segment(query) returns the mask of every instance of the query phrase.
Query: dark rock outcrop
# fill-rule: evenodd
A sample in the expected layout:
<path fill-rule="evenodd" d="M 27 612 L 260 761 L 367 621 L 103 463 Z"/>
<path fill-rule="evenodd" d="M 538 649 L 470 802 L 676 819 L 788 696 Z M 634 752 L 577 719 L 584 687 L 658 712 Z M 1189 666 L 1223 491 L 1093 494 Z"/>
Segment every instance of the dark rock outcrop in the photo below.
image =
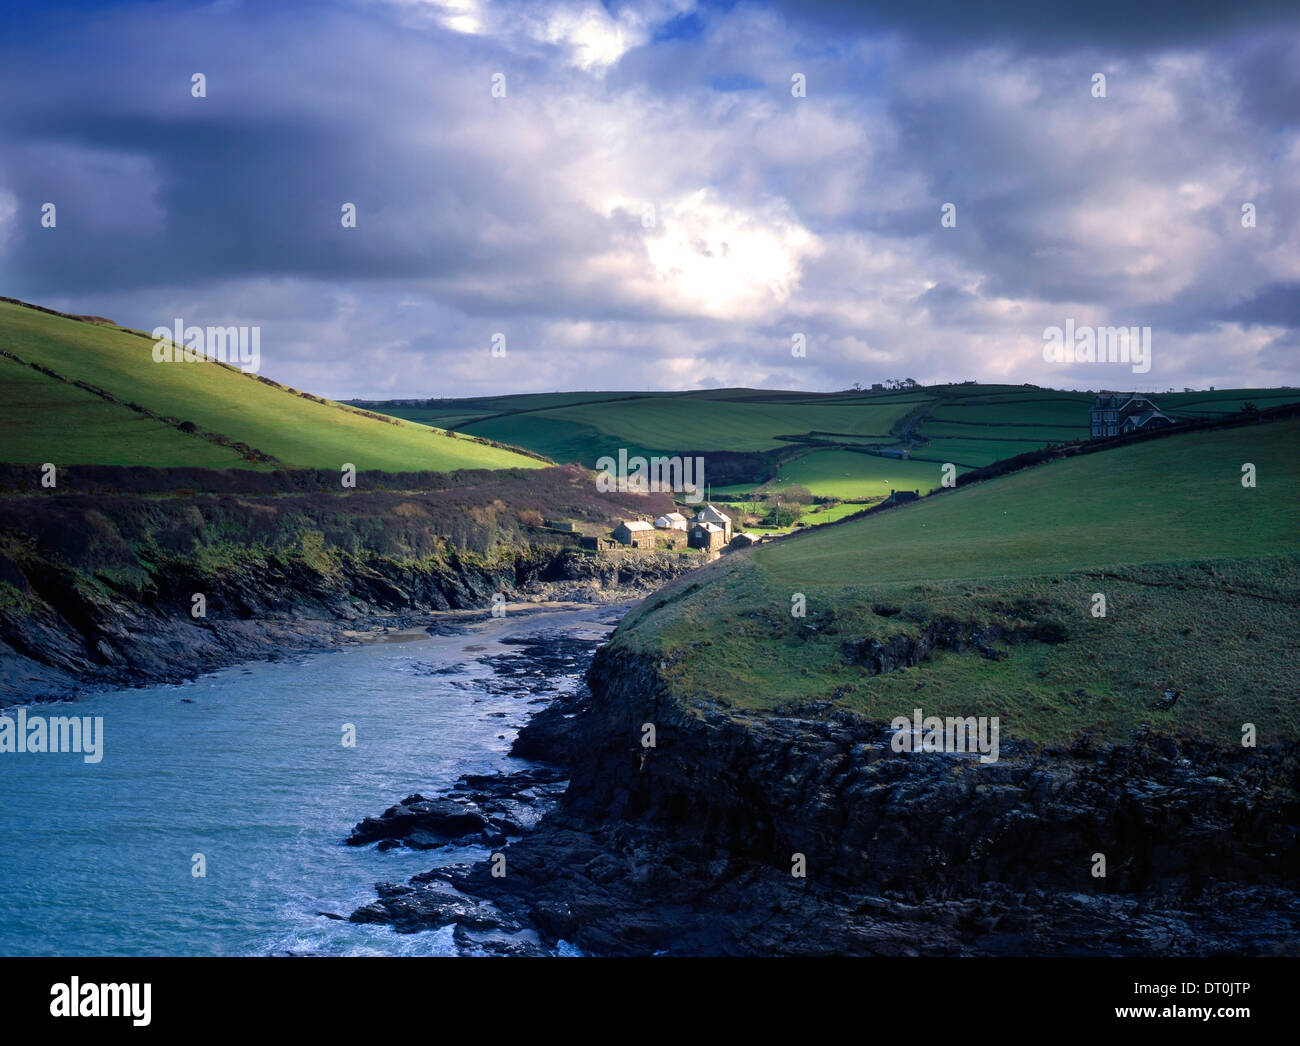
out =
<path fill-rule="evenodd" d="M 1068 752 L 1003 742 L 1000 761 L 986 765 L 955 755 L 893 752 L 886 727 L 821 706 L 782 715 L 741 716 L 669 694 L 651 660 L 611 645 L 598 651 L 590 675 L 592 693 L 560 698 L 522 731 L 516 751 L 561 760 L 572 770 L 572 781 L 557 810 L 505 851 L 509 873 L 494 878 L 487 864 L 427 873 L 420 889 L 436 884 L 485 901 L 550 945 L 562 938 L 596 954 L 756 954 L 1290 954 L 1300 947 L 1300 839 L 1295 748 L 1224 753 L 1201 742 L 1140 733 L 1128 745 L 1094 749 L 1085 739 Z M 422 912 L 418 890 L 392 917 L 407 929 L 443 924 L 448 910 L 435 903 Z M 656 724 L 656 748 L 641 748 L 641 727 Z"/>
<path fill-rule="evenodd" d="M 488 820 L 475 806 L 446 800 L 430 800 L 418 794 L 404 798 L 400 804 L 389 808 L 379 817 L 368 817 L 358 824 L 346 841 L 350 845 L 362 845 L 383 840 L 401 841 L 415 849 L 432 849 L 467 836 L 481 834 L 488 826 Z"/>
<path fill-rule="evenodd" d="M 215 508 L 160 501 L 174 517 L 165 526 L 148 515 L 143 499 L 122 498 L 114 521 L 104 516 L 105 500 L 61 494 L 42 510 L 42 525 L 29 537 L 20 527 L 22 497 L 3 502 L 0 514 L 0 703 L 70 697 L 87 690 L 181 681 L 235 663 L 326 649 L 357 641 L 350 633 L 413 627 L 446 610 L 487 611 L 498 592 L 513 600 L 575 599 L 595 603 L 627 602 L 699 564 L 696 558 L 673 554 L 586 556 L 559 544 L 507 546 L 486 554 L 455 547 L 430 533 L 420 558 L 405 548 L 377 550 L 351 547 L 344 533 L 310 543 L 267 549 L 257 528 L 268 507 L 230 498 L 218 506 L 229 527 L 249 529 L 227 563 L 215 567 L 202 556 L 166 547 L 192 516 L 200 520 Z M 193 615 L 195 594 L 203 596 L 203 614 Z M 396 526 L 405 518 L 395 514 L 383 523 Z M 5 542 L 22 544 L 21 555 Z"/>
<path fill-rule="evenodd" d="M 995 623 L 964 623 L 942 618 L 927 623 L 914 634 L 899 632 L 884 638 L 866 636 L 841 643 L 841 653 L 846 663 L 864 666 L 869 674 L 876 675 L 919 664 L 936 648 L 960 653 L 971 650 L 991 660 L 1003 660 L 1007 655 L 1006 651 L 995 647 L 995 643 L 1016 644 L 1034 640 L 1051 644 L 1066 641 L 1067 635 L 1063 626 L 1051 620 L 1020 627 Z"/>
<path fill-rule="evenodd" d="M 450 844 L 503 846 L 509 837 L 519 837 L 537 822 L 542 808 L 548 808 L 563 790 L 567 772 L 551 767 L 536 767 L 508 774 L 462 776 L 446 798 L 430 799 L 418 793 L 408 797 L 376 817 L 368 817 L 356 825 L 345 843 L 356 846 L 378 843 L 381 850 L 403 845 L 415 849 L 436 849 Z"/>

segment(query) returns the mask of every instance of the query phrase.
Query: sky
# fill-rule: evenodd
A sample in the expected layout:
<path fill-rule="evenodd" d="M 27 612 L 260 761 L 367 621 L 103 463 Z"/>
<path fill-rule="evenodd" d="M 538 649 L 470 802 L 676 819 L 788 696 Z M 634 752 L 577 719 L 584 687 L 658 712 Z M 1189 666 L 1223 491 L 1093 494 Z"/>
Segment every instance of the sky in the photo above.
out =
<path fill-rule="evenodd" d="M 901 377 L 1143 390 L 1300 384 L 1300 7 L 1269 2 L 1036 3 L 898 0 L 856 7 L 812 0 L 754 3 L 414 0 L 111 3 L 8 0 L 0 11 L 0 294 L 136 327 L 242 325 L 261 327 L 261 374 L 333 398 L 421 398 L 592 389 L 659 390 L 736 386 L 828 391 Z M 1072 327 L 1150 327 L 1151 368 L 1045 359 L 1045 330 Z"/>

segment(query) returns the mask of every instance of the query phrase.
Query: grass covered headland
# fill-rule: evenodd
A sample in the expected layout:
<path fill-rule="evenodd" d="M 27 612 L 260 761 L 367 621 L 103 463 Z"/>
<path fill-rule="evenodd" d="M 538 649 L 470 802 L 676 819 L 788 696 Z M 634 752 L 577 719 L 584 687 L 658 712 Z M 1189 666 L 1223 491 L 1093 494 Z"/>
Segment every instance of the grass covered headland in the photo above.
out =
<path fill-rule="evenodd" d="M 359 471 L 446 471 L 479 468 L 537 468 L 545 464 L 535 457 L 473 438 L 455 437 L 437 429 L 339 404 L 219 362 L 156 361 L 152 336 L 102 321 L 94 323 L 5 299 L 0 302 L 0 426 L 4 433 L 0 461 L 19 464 L 94 465 L 230 468 L 317 468 L 338 470 L 349 462 Z"/>
<path fill-rule="evenodd" d="M 1300 661 L 1300 461 L 1300 420 L 1292 419 L 1182 434 L 1049 463 L 727 557 L 705 571 L 677 581 L 629 615 L 613 642 L 653 654 L 674 694 L 713 698 L 738 711 L 764 711 L 828 701 L 873 718 L 890 719 L 922 706 L 928 716 L 1000 716 L 1003 736 L 1051 744 L 1069 743 L 1087 733 L 1094 742 L 1123 742 L 1139 725 L 1240 747 L 1245 723 L 1254 723 L 1260 744 L 1300 734 L 1295 667 Z M 1243 465 L 1255 468 L 1255 486 L 1243 486 Z"/>

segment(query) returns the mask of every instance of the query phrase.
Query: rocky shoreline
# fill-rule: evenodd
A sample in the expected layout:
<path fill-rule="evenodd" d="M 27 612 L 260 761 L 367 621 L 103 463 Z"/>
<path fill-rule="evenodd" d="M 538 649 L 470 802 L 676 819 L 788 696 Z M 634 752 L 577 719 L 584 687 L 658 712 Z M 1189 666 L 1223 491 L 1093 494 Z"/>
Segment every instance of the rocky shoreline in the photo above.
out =
<path fill-rule="evenodd" d="M 957 756 L 892 752 L 886 727 L 821 706 L 751 717 L 669 693 L 652 662 L 613 643 L 597 650 L 585 685 L 548 703 L 521 732 L 511 754 L 555 766 L 571 775 L 567 788 L 533 827 L 504 834 L 505 875 L 493 876 L 490 861 L 427 872 L 398 887 L 384 883 L 378 900 L 352 914 L 353 921 L 388 923 L 404 933 L 451 925 L 490 953 L 546 954 L 563 940 L 590 954 L 635 955 L 1279 955 L 1300 952 L 1300 838 L 1296 747 L 1223 754 L 1198 741 L 1140 733 L 1125 745 L 1052 750 L 1004 741 L 1001 760 L 988 766 Z M 458 799 L 488 810 L 492 792 L 465 782 Z M 656 747 L 641 747 L 642 723 L 656 724 Z M 1106 877 L 1093 876 L 1097 853 L 1106 857 Z M 796 853 L 802 855 L 806 877 L 791 875 Z"/>
<path fill-rule="evenodd" d="M 95 691 L 182 682 L 237 663 L 281 658 L 330 650 L 407 631 L 432 630 L 485 618 L 499 593 L 512 616 L 561 603 L 616 605 L 634 601 L 698 565 L 694 558 L 662 553 L 592 556 L 555 546 L 494 569 L 454 560 L 435 571 L 390 576 L 348 562 L 330 577 L 284 560 L 266 571 L 227 570 L 202 582 L 182 577 L 159 580 L 159 587 L 205 591 L 209 615 L 199 620 L 190 615 L 188 601 L 176 605 L 108 597 L 80 586 L 64 592 L 53 578 L 45 590 L 50 601 L 0 633 L 0 705 L 73 699 Z"/>
<path fill-rule="evenodd" d="M 553 764 L 534 763 L 508 773 L 464 775 L 438 797 L 411 794 L 379 815 L 361 820 L 343 842 L 351 847 L 375 844 L 380 851 L 403 847 L 416 850 L 466 849 L 470 860 L 412 877 L 408 883 L 376 882 L 377 902 L 352 912 L 351 922 L 388 924 L 399 932 L 418 932 L 434 925 L 454 925 L 454 937 L 463 954 L 504 955 L 553 955 L 556 941 L 548 946 L 531 926 L 513 918 L 490 901 L 464 894 L 445 879 L 447 871 L 469 869 L 483 846 L 503 851 L 535 830 L 557 806 L 569 782 L 569 770 Z M 582 622 L 577 630 L 562 628 L 516 634 L 499 641 L 517 648 L 515 653 L 486 658 L 495 675 L 470 684 L 537 705 L 550 714 L 565 704 L 565 681 L 581 686 L 595 648 L 615 626 L 625 607 L 616 607 L 606 619 Z M 343 918 L 333 913 L 319 913 L 328 918 Z M 449 672 L 463 667 L 451 664 Z"/>

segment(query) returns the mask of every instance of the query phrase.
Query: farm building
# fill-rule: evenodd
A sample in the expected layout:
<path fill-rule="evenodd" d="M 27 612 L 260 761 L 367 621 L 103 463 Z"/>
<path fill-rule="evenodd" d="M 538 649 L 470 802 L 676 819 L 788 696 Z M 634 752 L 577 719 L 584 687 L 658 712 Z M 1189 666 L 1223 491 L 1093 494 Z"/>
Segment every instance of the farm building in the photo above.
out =
<path fill-rule="evenodd" d="M 906 460 L 910 458 L 910 453 L 908 449 L 904 447 L 884 447 L 880 449 L 880 454 L 885 457 Z"/>
<path fill-rule="evenodd" d="M 887 500 L 889 503 L 898 504 L 909 502 L 919 499 L 919 491 L 915 490 L 911 491 L 897 490 L 891 489 L 890 496 Z"/>
<path fill-rule="evenodd" d="M 1132 394 L 1104 392 L 1097 396 L 1094 404 L 1090 411 L 1092 439 L 1125 434 L 1130 432 L 1160 428 L 1173 424 L 1172 420 L 1162 413 L 1149 398 Z"/>
<path fill-rule="evenodd" d="M 654 522 L 655 528 L 661 529 L 686 531 L 688 524 L 686 516 L 679 512 L 674 511 L 658 517 Z"/>
<path fill-rule="evenodd" d="M 644 521 L 623 521 L 612 533 L 613 538 L 624 545 L 640 548 L 653 548 L 655 544 L 655 534 L 653 525 Z"/>
<path fill-rule="evenodd" d="M 731 548 L 745 548 L 759 543 L 762 539 L 760 535 L 749 532 L 745 532 L 735 536 L 730 543 Z"/>
<path fill-rule="evenodd" d="M 707 504 L 694 515 L 693 522 L 714 524 L 720 528 L 724 535 L 724 543 L 732 538 L 732 521 L 730 516 L 720 511 L 711 504 Z"/>
<path fill-rule="evenodd" d="M 725 532 L 722 527 L 714 523 L 697 521 L 692 524 L 688 533 L 688 545 L 693 548 L 712 550 L 721 549 L 726 541 Z"/>

